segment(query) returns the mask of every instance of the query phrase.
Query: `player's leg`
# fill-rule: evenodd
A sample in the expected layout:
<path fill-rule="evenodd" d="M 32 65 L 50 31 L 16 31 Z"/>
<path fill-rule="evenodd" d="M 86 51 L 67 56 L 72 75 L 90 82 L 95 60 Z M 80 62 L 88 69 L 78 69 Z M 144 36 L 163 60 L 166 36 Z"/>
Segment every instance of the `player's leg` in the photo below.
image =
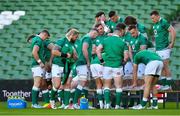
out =
<path fill-rule="evenodd" d="M 165 85 L 167 86 L 167 90 L 168 89 L 171 89 L 172 83 L 171 70 L 170 72 L 169 65 L 169 59 L 167 59 L 163 61 L 164 66 L 164 70 L 166 78 L 166 80 Z M 170 88 L 168 88 L 168 87 L 169 87 Z"/>
<path fill-rule="evenodd" d="M 64 100 L 65 108 L 66 110 L 69 106 L 69 102 L 70 104 L 69 100 L 70 102 L 71 90 L 71 84 L 72 78 L 70 77 L 69 76 L 64 86 Z"/>
<path fill-rule="evenodd" d="M 157 96 L 156 96 L 158 92 L 156 87 L 154 86 L 157 84 L 158 78 L 156 75 L 153 79 L 152 86 L 151 87 L 153 98 L 152 97 L 153 102 L 151 107 L 147 108 L 150 109 L 158 109 L 158 101 Z"/>
<path fill-rule="evenodd" d="M 102 76 L 103 72 L 103 66 L 102 66 L 99 64 L 92 64 L 91 66 L 91 70 L 93 79 L 95 79 L 96 85 L 96 90 L 99 103 L 100 107 L 100 109 L 103 109 L 104 106 L 103 101 L 103 92 L 102 88 L 103 84 L 102 79 L 103 74 Z"/>
<path fill-rule="evenodd" d="M 138 74 L 137 87 L 138 90 L 144 90 L 144 76 L 146 65 L 142 63 L 141 62 L 138 66 Z M 140 104 L 140 100 L 139 99 L 135 99 L 135 102 L 138 104 Z M 134 92 L 136 93 L 136 95 L 140 94 L 140 91 Z"/>
<path fill-rule="evenodd" d="M 58 100 L 60 104 L 61 105 L 57 108 L 62 109 L 65 107 L 64 102 L 64 86 L 65 85 L 61 84 L 57 91 L 58 96 Z M 61 82 L 62 84 L 62 80 L 61 78 Z"/>
<path fill-rule="evenodd" d="M 125 77 L 123 81 L 123 83 L 126 83 L 126 85 L 125 89 L 131 89 L 131 87 L 132 83 L 131 85 L 132 79 L 133 67 L 133 63 L 130 61 L 128 61 L 124 67 L 124 75 L 125 73 L 124 77 Z M 124 98 L 123 102 L 122 100 L 123 106 L 124 107 L 125 107 L 126 109 L 127 105 L 128 104 L 128 107 L 130 107 L 134 106 L 134 98 L 130 98 L 130 102 L 129 105 L 127 102 L 128 100 L 128 98 Z M 125 94 L 127 95 L 128 93 L 126 92 Z M 132 94 L 134 93 L 129 93 L 131 94 Z"/>
<path fill-rule="evenodd" d="M 112 68 L 108 67 L 104 67 L 103 74 L 104 84 L 103 82 L 104 88 L 104 95 L 105 105 L 105 109 L 109 109 L 110 107 L 110 91 L 112 80 Z"/>
<path fill-rule="evenodd" d="M 163 59 L 163 63 L 164 65 L 160 79 L 160 82 L 163 86 L 159 89 L 163 90 L 166 90 L 171 89 L 172 81 L 171 73 L 169 67 L 169 62 L 171 51 L 171 49 L 167 49 L 165 50 L 157 51 L 156 53 Z"/>
<path fill-rule="evenodd" d="M 151 75 L 146 75 L 145 78 L 145 86 L 143 96 L 143 98 L 141 102 L 142 107 L 145 107 L 146 106 L 149 95 L 150 95 L 151 85 L 153 81 L 153 76 Z"/>
<path fill-rule="evenodd" d="M 153 102 L 151 107 L 147 109 L 158 109 L 158 105 L 157 102 L 158 100 L 156 96 L 158 92 L 156 87 L 154 86 L 157 84 L 158 78 L 161 74 L 163 67 L 163 63 L 161 61 L 157 61 L 156 65 L 157 64 L 158 64 L 157 68 L 158 67 L 156 71 L 155 75 L 153 79 L 152 86 L 151 87 L 153 95 Z"/>
<path fill-rule="evenodd" d="M 45 104 L 42 106 L 45 108 L 50 108 L 50 103 L 49 105 L 50 100 L 49 93 L 48 84 L 50 83 L 46 80 L 51 80 L 52 77 L 51 72 L 51 67 L 46 61 L 45 66 L 46 67 L 45 70 L 46 70 L 44 78 L 43 77 L 41 86 L 42 90 L 42 94 L 43 100 Z"/>
<path fill-rule="evenodd" d="M 41 84 L 42 82 L 42 78 L 44 74 L 44 69 L 43 69 L 39 66 L 37 67 L 32 68 L 32 70 L 34 82 L 32 89 L 32 107 L 35 108 L 42 108 L 42 106 L 38 105 L 38 97 L 40 89 Z"/>
<path fill-rule="evenodd" d="M 53 86 L 51 92 L 51 96 L 50 100 L 51 106 L 53 109 L 56 109 L 55 104 L 55 96 L 57 92 L 60 87 L 61 83 L 61 79 L 63 71 L 63 67 L 59 67 L 58 65 L 53 64 L 52 67 L 52 84 Z"/>
<path fill-rule="evenodd" d="M 77 66 L 76 70 L 77 68 L 77 75 L 80 82 L 79 82 L 75 91 L 74 100 L 73 101 L 74 107 L 75 109 L 79 109 L 79 107 L 77 103 L 78 103 L 78 99 L 79 99 L 83 90 L 83 89 L 87 83 L 88 70 L 86 65 L 80 65 L 82 66 Z"/>
<path fill-rule="evenodd" d="M 46 103 L 42 106 L 45 108 L 48 107 L 49 101 L 50 100 L 49 95 L 48 85 L 47 84 L 46 79 L 43 78 L 42 81 L 41 87 L 42 91 L 42 95 L 44 103 Z"/>
<path fill-rule="evenodd" d="M 79 79 L 78 81 L 78 76 L 74 76 L 76 77 L 73 77 L 71 84 L 71 96 L 70 100 L 72 100 L 72 102 L 73 102 L 76 89 L 78 85 Z"/>
<path fill-rule="evenodd" d="M 162 70 L 163 64 L 161 61 L 153 61 L 149 62 L 146 66 L 145 73 L 145 86 L 143 96 L 143 100 L 142 98 L 141 104 L 135 107 L 132 108 L 135 109 L 144 109 L 147 103 L 148 98 L 150 94 L 150 91 L 153 85 L 152 84 L 154 83 L 154 79 L 155 75 L 160 75 Z"/>
<path fill-rule="evenodd" d="M 120 103 L 122 99 L 122 88 L 123 78 L 122 80 L 123 73 L 123 69 L 121 68 L 113 68 L 113 78 L 114 76 L 113 80 L 114 78 L 114 83 L 116 90 L 116 104 L 115 109 L 120 109 L 121 107 L 120 108 Z"/>

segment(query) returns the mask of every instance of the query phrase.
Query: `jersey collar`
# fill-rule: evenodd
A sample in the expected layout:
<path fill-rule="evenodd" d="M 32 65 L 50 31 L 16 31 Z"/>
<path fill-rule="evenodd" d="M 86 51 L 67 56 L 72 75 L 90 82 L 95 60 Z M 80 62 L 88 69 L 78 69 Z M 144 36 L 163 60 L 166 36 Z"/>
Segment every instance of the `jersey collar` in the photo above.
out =
<path fill-rule="evenodd" d="M 67 37 L 67 35 L 64 37 L 66 37 L 69 42 L 70 42 L 70 38 Z"/>
<path fill-rule="evenodd" d="M 112 35 L 118 37 L 119 37 L 119 35 L 115 34 Z"/>
<path fill-rule="evenodd" d="M 162 18 L 160 16 L 159 21 L 160 22 Z"/>

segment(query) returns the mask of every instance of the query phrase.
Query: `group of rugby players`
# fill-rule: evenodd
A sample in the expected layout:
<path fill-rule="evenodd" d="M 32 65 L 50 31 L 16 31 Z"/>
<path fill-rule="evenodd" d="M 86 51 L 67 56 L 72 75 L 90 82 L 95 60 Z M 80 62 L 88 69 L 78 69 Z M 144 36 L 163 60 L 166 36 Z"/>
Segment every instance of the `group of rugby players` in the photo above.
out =
<path fill-rule="evenodd" d="M 95 16 L 95 23 L 87 34 L 80 38 L 79 37 L 79 30 L 74 27 L 68 29 L 64 37 L 60 38 L 55 42 L 50 41 L 50 34 L 48 30 L 44 30 L 37 34 L 33 35 L 28 38 L 28 42 L 31 43 L 32 53 L 32 71 L 34 82 L 32 89 L 32 108 L 42 108 L 49 107 L 53 109 L 61 108 L 62 109 L 79 109 L 80 107 L 78 101 L 81 96 L 88 98 L 88 88 L 90 80 L 95 79 L 94 84 L 100 109 L 108 109 L 112 108 L 111 103 L 111 89 L 115 90 L 115 109 L 123 109 L 121 101 L 122 101 L 122 93 L 125 87 L 123 87 L 125 78 L 130 79 L 132 85 L 127 88 L 134 89 L 138 87 L 137 80 L 140 79 L 144 79 L 144 84 L 140 85 L 144 91 L 143 98 L 141 102 L 139 100 L 137 105 L 134 104 L 134 99 L 130 100 L 129 108 L 136 109 L 144 109 L 147 103 L 151 90 L 153 95 L 153 102 L 151 107 L 147 109 L 158 109 L 156 93 L 157 95 L 157 89 L 155 85 L 159 79 L 162 85 L 159 89 L 164 90 L 171 89 L 171 84 L 172 80 L 170 71 L 168 67 L 171 50 L 174 45 L 176 34 L 174 28 L 165 19 L 160 16 L 158 11 L 153 11 L 149 14 L 154 24 L 153 27 L 155 41 L 154 43 L 155 51 L 151 51 L 147 49 L 154 46 L 152 41 L 147 35 L 145 26 L 139 22 L 134 16 L 128 16 L 123 18 L 117 15 L 116 11 L 110 11 L 107 19 L 104 12 L 100 11 Z M 45 103 L 44 106 L 38 105 L 38 97 L 40 89 L 42 91 L 43 99 Z M 56 96 L 61 104 L 59 107 L 56 107 Z M 171 37 L 169 42 L 169 32 Z"/>

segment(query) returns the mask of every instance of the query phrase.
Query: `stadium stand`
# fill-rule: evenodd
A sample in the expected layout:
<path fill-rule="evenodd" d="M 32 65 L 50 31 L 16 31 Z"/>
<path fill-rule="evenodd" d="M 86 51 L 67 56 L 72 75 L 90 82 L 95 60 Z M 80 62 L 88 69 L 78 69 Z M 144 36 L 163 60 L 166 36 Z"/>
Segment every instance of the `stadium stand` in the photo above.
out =
<path fill-rule="evenodd" d="M 61 1 L 57 0 L 0 0 L 1 7 L 0 8 L 0 12 L 9 11 L 21 17 L 18 21 L 14 21 L 11 25 L 3 26 L 3 28 L 0 24 L 0 32 L 0 68 L 1 66 L 0 75 L 0 79 L 31 79 L 31 69 L 30 71 L 31 58 L 30 45 L 26 41 L 26 37 L 32 33 L 38 33 L 40 30 L 45 28 L 49 30 L 51 34 L 51 39 L 54 40 L 67 30 L 71 26 L 78 27 L 82 34 L 87 33 L 92 26 L 94 22 L 94 14 L 101 10 L 107 13 L 111 10 L 117 10 L 119 15 L 123 17 L 130 15 L 137 17 L 139 22 L 144 23 L 146 27 L 150 29 L 152 24 L 149 14 L 152 9 L 156 9 L 160 11 L 161 15 L 169 20 L 174 20 L 179 14 L 180 8 L 180 4 L 179 0 L 148 0 L 144 1 L 134 0 L 115 0 L 107 1 L 93 0 L 89 1 L 77 0 L 79 1 L 71 0 L 65 0 Z M 179 62 L 180 54 L 177 52 L 175 52 L 180 50 L 180 30 L 177 33 L 177 40 L 173 51 L 173 55 L 171 64 L 171 68 L 173 72 L 173 79 L 180 79 L 180 60 Z"/>

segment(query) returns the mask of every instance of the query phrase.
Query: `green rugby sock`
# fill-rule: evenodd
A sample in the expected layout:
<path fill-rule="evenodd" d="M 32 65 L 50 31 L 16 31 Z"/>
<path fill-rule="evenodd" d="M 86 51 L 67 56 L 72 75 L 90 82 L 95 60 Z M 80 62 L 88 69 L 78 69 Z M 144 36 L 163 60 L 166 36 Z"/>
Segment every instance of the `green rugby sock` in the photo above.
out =
<path fill-rule="evenodd" d="M 110 89 L 109 88 L 105 88 L 104 91 L 104 97 L 106 104 L 110 104 Z"/>
<path fill-rule="evenodd" d="M 43 100 L 45 103 L 49 103 L 50 98 L 49 97 L 49 93 L 48 88 L 47 90 L 43 90 L 42 92 Z"/>
<path fill-rule="evenodd" d="M 34 86 L 33 85 L 32 92 L 32 104 L 38 104 L 38 98 L 39 92 L 39 88 L 38 88 Z"/>

